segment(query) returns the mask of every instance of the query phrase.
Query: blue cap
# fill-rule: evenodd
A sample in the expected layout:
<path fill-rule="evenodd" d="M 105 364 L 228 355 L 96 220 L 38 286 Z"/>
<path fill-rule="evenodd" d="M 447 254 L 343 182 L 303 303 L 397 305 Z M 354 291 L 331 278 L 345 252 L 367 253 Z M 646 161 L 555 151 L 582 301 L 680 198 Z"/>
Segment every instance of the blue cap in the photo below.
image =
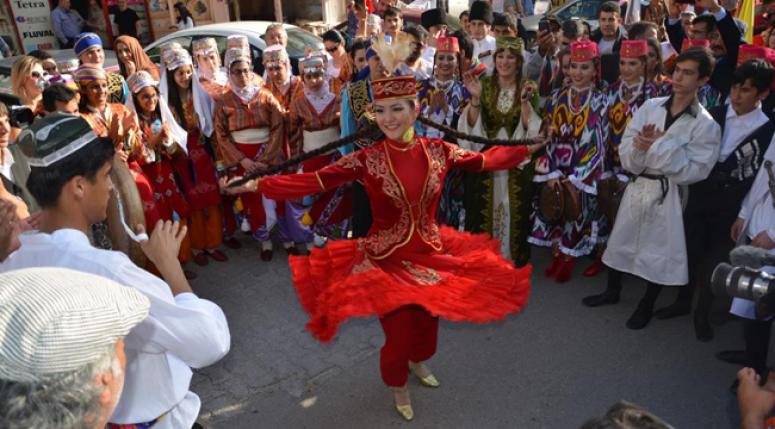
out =
<path fill-rule="evenodd" d="M 86 33 L 81 33 L 78 37 L 78 39 L 74 46 L 74 51 L 77 57 L 81 55 L 80 54 L 95 46 L 103 47 L 102 42 L 100 38 L 97 34 L 88 32 Z"/>

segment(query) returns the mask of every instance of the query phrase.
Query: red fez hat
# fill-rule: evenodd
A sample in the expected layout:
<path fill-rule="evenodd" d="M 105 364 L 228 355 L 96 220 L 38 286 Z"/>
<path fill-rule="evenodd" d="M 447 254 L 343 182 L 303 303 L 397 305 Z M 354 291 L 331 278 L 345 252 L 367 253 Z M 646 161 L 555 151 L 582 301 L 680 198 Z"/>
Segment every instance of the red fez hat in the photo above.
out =
<path fill-rule="evenodd" d="M 436 48 L 436 52 L 456 53 L 460 52 L 458 40 L 456 37 L 446 36 L 442 36 L 437 39 Z"/>
<path fill-rule="evenodd" d="M 706 39 L 684 39 L 681 48 L 681 53 L 688 49 L 692 47 L 697 47 L 710 48 L 710 41 Z"/>
<path fill-rule="evenodd" d="M 753 45 L 741 45 L 739 51 L 737 66 L 738 66 L 749 60 L 756 59 L 761 59 L 768 62 L 775 67 L 775 50 L 761 46 Z"/>
<path fill-rule="evenodd" d="M 585 62 L 590 61 L 600 56 L 598 45 L 594 42 L 587 40 L 572 42 L 570 47 L 571 53 L 571 62 Z"/>
<path fill-rule="evenodd" d="M 398 76 L 375 80 L 371 82 L 372 88 L 372 93 L 375 101 L 390 99 L 411 99 L 416 97 L 416 81 L 413 75 L 408 75 L 404 76 Z"/>
<path fill-rule="evenodd" d="M 644 40 L 624 40 L 621 45 L 620 52 L 620 58 L 637 59 L 643 57 L 648 56 L 648 43 Z"/>

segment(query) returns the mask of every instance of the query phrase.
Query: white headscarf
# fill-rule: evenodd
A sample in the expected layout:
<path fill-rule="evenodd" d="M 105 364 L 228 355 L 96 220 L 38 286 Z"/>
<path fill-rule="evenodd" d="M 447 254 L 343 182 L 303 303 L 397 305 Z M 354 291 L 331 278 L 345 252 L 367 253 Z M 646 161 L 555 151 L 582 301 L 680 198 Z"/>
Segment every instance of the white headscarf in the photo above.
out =
<path fill-rule="evenodd" d="M 161 115 L 161 122 L 168 125 L 174 145 L 176 144 L 187 153 L 187 131 L 178 124 L 168 106 L 165 98 L 160 96 L 159 99 L 159 107 Z M 158 88 L 159 82 L 155 81 L 146 71 L 141 71 L 134 74 L 127 79 L 127 83 L 132 93 L 136 94 L 146 87 L 152 86 Z M 130 110 L 135 111 L 139 115 L 140 113 L 134 104 L 134 97 L 130 96 L 128 99 L 127 106 Z"/>
<path fill-rule="evenodd" d="M 197 70 L 193 66 L 193 61 L 189 53 L 184 49 L 172 49 L 166 62 L 166 68 L 169 72 L 173 72 L 180 67 L 187 65 L 192 66 L 192 92 L 194 107 L 198 117 L 201 132 L 208 138 L 212 135 L 214 128 L 213 123 L 214 105 L 214 101 L 208 92 L 204 89 L 199 81 Z M 168 101 L 169 93 L 168 92 L 162 96 Z"/>

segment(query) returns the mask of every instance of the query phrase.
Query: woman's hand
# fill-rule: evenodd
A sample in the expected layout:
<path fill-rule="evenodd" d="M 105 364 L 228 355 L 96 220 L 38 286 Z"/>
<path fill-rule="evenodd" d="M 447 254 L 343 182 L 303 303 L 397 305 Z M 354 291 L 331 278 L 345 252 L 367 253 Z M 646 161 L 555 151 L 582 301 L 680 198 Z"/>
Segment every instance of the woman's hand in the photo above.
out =
<path fill-rule="evenodd" d="M 118 149 L 115 153 L 114 157 L 116 161 L 121 162 L 126 164 L 128 161 L 129 157 L 129 153 L 126 151 L 122 149 Z"/>
<path fill-rule="evenodd" d="M 536 93 L 537 93 L 538 89 L 536 82 L 528 81 L 523 85 L 521 92 L 520 99 L 523 109 L 527 107 L 532 107 L 530 103 Z"/>
<path fill-rule="evenodd" d="M 231 187 L 230 185 L 235 182 L 242 179 L 241 175 L 230 179 L 225 177 L 221 177 L 218 182 L 222 193 L 229 195 L 234 195 L 244 193 L 256 192 L 260 179 L 251 180 L 239 186 Z"/>
<path fill-rule="evenodd" d="M 465 73 L 463 82 L 471 97 L 472 104 L 478 104 L 481 96 L 481 83 L 479 78 L 474 76 L 469 73 Z"/>
<path fill-rule="evenodd" d="M 442 90 L 437 90 L 432 96 L 430 102 L 430 107 L 431 113 L 442 111 L 445 115 L 449 110 L 445 92 Z"/>

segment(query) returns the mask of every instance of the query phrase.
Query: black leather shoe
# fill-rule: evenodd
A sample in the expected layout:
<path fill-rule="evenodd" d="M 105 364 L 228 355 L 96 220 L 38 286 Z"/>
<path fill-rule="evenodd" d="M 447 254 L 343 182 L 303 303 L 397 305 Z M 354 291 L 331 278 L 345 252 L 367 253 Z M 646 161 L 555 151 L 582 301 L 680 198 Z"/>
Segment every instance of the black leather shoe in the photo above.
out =
<path fill-rule="evenodd" d="M 607 291 L 600 294 L 593 295 L 585 297 L 582 300 L 583 305 L 590 307 L 596 307 L 606 305 L 610 305 L 617 304 L 620 298 L 618 293 L 612 293 Z"/>
<path fill-rule="evenodd" d="M 642 307 L 644 306 L 639 306 L 627 321 L 626 323 L 626 327 L 633 330 L 639 330 L 645 328 L 651 319 L 653 313 L 653 309 Z"/>
<path fill-rule="evenodd" d="M 741 350 L 728 350 L 717 352 L 715 355 L 718 360 L 731 364 L 736 365 L 745 366 L 746 362 L 745 357 L 745 352 Z"/>
<path fill-rule="evenodd" d="M 665 320 L 691 314 L 691 306 L 681 303 L 675 303 L 671 305 L 657 310 L 654 314 L 655 317 L 660 320 Z"/>
<path fill-rule="evenodd" d="M 262 250 L 260 255 L 260 259 L 265 262 L 271 261 L 273 256 L 273 250 L 269 249 L 270 250 Z"/>
<path fill-rule="evenodd" d="M 705 317 L 694 315 L 694 323 L 695 333 L 698 340 L 702 342 L 710 342 L 713 338 L 713 331 L 711 326 L 706 315 Z"/>

